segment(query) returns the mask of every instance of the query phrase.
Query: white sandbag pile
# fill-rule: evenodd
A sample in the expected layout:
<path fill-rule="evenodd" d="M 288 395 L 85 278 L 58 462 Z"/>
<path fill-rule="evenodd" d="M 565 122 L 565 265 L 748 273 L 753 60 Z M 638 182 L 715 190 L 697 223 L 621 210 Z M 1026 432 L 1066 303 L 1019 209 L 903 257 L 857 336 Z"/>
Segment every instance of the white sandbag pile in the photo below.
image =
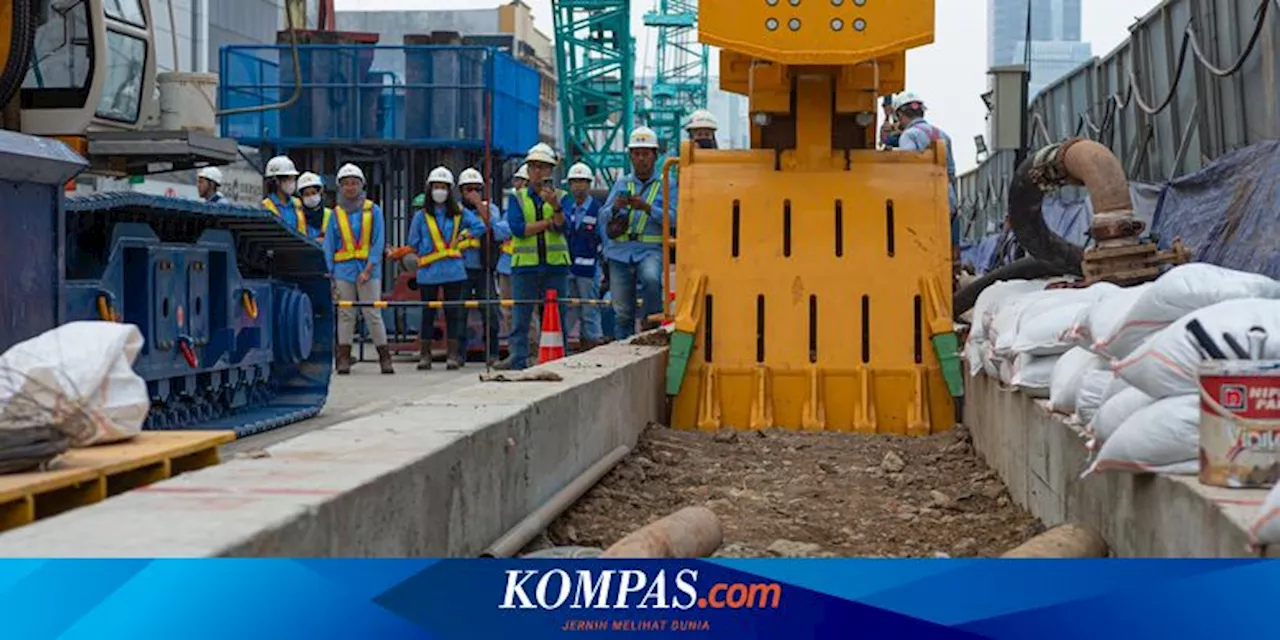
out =
<path fill-rule="evenodd" d="M 1096 371 L 1108 369 L 1109 365 L 1106 360 L 1081 347 L 1075 347 L 1061 356 L 1058 360 L 1052 373 L 1049 398 L 1052 409 L 1056 412 L 1071 415 L 1076 412 L 1076 402 L 1085 376 Z"/>

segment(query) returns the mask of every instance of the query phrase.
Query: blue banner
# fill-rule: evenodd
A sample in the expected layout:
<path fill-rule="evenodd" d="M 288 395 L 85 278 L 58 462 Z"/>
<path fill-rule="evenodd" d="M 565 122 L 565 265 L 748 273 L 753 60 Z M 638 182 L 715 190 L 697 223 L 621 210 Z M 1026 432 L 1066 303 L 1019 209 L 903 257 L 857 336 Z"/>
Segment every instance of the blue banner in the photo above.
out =
<path fill-rule="evenodd" d="M 824 560 L 611 561 L 387 560 L 15 560 L 0 562 L 0 590 L 6 638 L 107 638 L 111 637 L 272 639 L 309 638 L 535 639 L 590 634 L 644 633 L 744 640 L 752 638 L 1123 638 L 1273 637 L 1277 627 L 1268 603 L 1280 576 L 1279 564 L 1260 560 L 1152 561 Z"/>

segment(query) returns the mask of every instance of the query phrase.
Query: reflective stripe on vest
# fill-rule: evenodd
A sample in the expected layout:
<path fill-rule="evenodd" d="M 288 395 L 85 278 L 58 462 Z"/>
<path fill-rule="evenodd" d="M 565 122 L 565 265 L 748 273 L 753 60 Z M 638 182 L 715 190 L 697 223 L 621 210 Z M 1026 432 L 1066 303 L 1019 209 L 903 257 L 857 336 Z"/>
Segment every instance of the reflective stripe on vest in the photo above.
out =
<path fill-rule="evenodd" d="M 628 240 L 633 242 L 638 241 L 644 243 L 661 244 L 663 240 L 663 235 L 647 235 L 643 234 L 649 220 L 649 213 L 632 209 L 629 223 Z M 655 180 L 649 187 L 649 192 L 645 199 L 646 203 L 652 208 L 656 200 L 658 192 L 659 182 Z M 628 183 L 628 196 L 635 196 L 635 178 Z M 632 232 L 631 229 L 637 228 L 636 219 L 636 213 L 639 213 L 638 232 Z"/>
<path fill-rule="evenodd" d="M 515 238 L 513 242 L 513 250 L 512 267 L 531 267 L 540 265 L 538 250 L 538 235 L 532 235 L 522 238 Z M 569 250 L 563 234 L 548 228 L 542 235 L 545 244 L 547 265 L 566 266 L 570 264 Z M 517 195 L 526 224 L 532 224 L 538 220 L 537 213 L 532 199 L 526 190 L 521 190 Z M 555 214 L 551 204 L 543 202 L 543 219 L 550 219 Z"/>
<path fill-rule="evenodd" d="M 369 259 L 369 254 L 373 223 L 373 203 L 367 199 L 363 202 L 363 210 L 360 239 L 357 243 L 352 230 L 347 212 L 339 205 L 335 210 L 340 236 L 342 243 L 341 248 L 335 252 L 334 263 L 356 260 L 365 260 Z"/>
<path fill-rule="evenodd" d="M 289 199 L 295 216 L 295 225 L 298 231 L 304 235 L 307 235 L 305 216 L 301 215 L 302 208 L 302 204 L 299 198 L 294 197 Z M 283 215 L 272 198 L 264 198 L 262 203 L 264 207 L 276 216 L 283 219 Z"/>
<path fill-rule="evenodd" d="M 428 229 L 428 233 L 432 244 L 432 251 L 419 257 L 418 267 L 425 267 L 445 259 L 462 259 L 459 238 L 461 233 L 462 219 L 461 215 L 457 214 L 452 217 L 454 222 L 451 242 L 446 243 L 433 213 L 429 215 L 423 210 L 424 221 Z"/>
<path fill-rule="evenodd" d="M 331 220 L 333 211 L 331 208 L 325 207 L 323 211 L 323 219 L 318 238 L 323 239 L 329 227 Z"/>
<path fill-rule="evenodd" d="M 507 239 L 509 240 L 503 241 L 500 247 L 501 252 L 508 255 L 512 255 L 514 250 L 513 240 Z"/>

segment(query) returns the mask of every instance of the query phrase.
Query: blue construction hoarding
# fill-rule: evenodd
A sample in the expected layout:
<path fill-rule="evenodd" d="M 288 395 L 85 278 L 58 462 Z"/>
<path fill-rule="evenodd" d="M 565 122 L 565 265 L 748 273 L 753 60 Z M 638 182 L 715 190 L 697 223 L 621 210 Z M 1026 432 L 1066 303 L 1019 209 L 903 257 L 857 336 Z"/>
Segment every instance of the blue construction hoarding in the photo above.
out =
<path fill-rule="evenodd" d="M 220 51 L 220 108 L 231 109 L 284 103 L 297 91 L 299 97 L 288 108 L 222 117 L 220 134 L 249 146 L 300 147 L 355 145 L 413 146 L 422 148 L 483 149 L 487 143 L 497 155 L 519 155 L 538 142 L 539 92 L 540 78 L 537 71 L 493 47 L 420 45 L 299 45 L 296 70 L 291 46 L 227 46 Z"/>

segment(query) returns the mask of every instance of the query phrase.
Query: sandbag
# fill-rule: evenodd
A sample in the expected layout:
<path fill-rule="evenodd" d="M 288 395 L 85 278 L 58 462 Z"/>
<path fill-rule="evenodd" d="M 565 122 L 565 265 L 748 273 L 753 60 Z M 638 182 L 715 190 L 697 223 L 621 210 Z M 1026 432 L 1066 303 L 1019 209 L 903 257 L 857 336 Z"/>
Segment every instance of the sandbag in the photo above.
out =
<path fill-rule="evenodd" d="M 1200 399 L 1199 393 L 1161 399 L 1136 412 L 1123 422 L 1103 444 L 1097 458 L 1085 474 L 1111 470 L 1182 475 L 1198 473 L 1199 467 L 1199 433 Z"/>
<path fill-rule="evenodd" d="M 1070 415 L 1074 413 L 1076 401 L 1083 378 L 1089 372 L 1102 369 L 1107 366 L 1107 362 L 1084 348 L 1076 347 L 1063 354 L 1056 363 L 1052 374 L 1049 397 L 1051 406 L 1054 411 Z"/>
<path fill-rule="evenodd" d="M 1071 326 L 1079 312 L 1087 308 L 1091 303 L 1079 301 L 1072 302 L 1048 300 L 1041 302 L 1026 310 L 1020 322 L 1016 338 L 1010 350 L 1016 353 L 1037 356 L 1060 355 L 1070 350 L 1074 345 L 1067 337 Z"/>
<path fill-rule="evenodd" d="M 1010 383 L 1021 390 L 1026 394 L 1034 398 L 1045 398 L 1049 397 L 1052 375 L 1059 356 L 1047 356 L 1039 357 L 1026 354 L 1018 355 L 1015 362 Z"/>
<path fill-rule="evenodd" d="M 34 427 L 33 409 L 38 409 L 44 423 L 67 434 L 73 446 L 79 447 L 119 441 L 139 433 L 150 407 L 146 383 L 131 367 L 144 343 L 137 326 L 111 322 L 83 321 L 62 325 L 12 347 L 0 357 L 0 429 Z"/>
<path fill-rule="evenodd" d="M 1118 430 L 1127 420 L 1139 411 L 1155 403 L 1156 399 L 1138 389 L 1126 386 L 1123 390 L 1103 402 L 1090 424 L 1088 430 L 1091 436 L 1103 442 L 1111 439 Z"/>
<path fill-rule="evenodd" d="M 1086 425 L 1091 421 L 1102 403 L 1102 398 L 1105 392 L 1116 376 L 1110 369 L 1101 369 L 1086 373 L 1082 378 L 1075 405 L 1076 414 L 1075 418 L 1079 424 Z"/>
<path fill-rule="evenodd" d="M 966 342 L 966 356 L 968 360 L 971 375 L 976 375 L 982 370 L 991 328 L 997 313 L 1006 302 L 1024 293 L 1043 290 L 1049 281 L 1045 280 L 1012 280 L 994 283 L 980 294 L 972 311 L 971 329 Z"/>
<path fill-rule="evenodd" d="M 1165 273 L 1145 290 L 1115 329 L 1106 335 L 1095 336 L 1096 346 L 1115 359 L 1126 358 L 1137 349 L 1144 339 L 1192 312 L 1229 300 L 1248 299 L 1280 299 L 1280 283 L 1267 276 L 1233 270 L 1206 263 L 1191 263 L 1176 267 Z"/>
<path fill-rule="evenodd" d="M 1152 336 L 1127 358 L 1113 364 L 1113 370 L 1129 384 L 1157 398 L 1194 394 L 1199 392 L 1197 368 L 1203 358 L 1187 331 L 1187 324 L 1196 319 L 1225 353 L 1231 353 L 1222 337 L 1224 333 L 1229 333 L 1242 345 L 1247 345 L 1247 334 L 1252 326 L 1262 327 L 1272 336 L 1280 336 L 1280 300 L 1248 299 L 1237 299 L 1224 302 L 1190 313 Z M 1265 359 L 1280 359 L 1280 339 L 1266 340 L 1264 355 Z"/>
<path fill-rule="evenodd" d="M 1079 346 L 1083 346 L 1100 355 L 1110 356 L 1104 347 L 1096 342 L 1097 336 L 1110 336 L 1121 323 L 1137 301 L 1153 283 L 1146 283 L 1138 286 L 1123 288 L 1117 287 L 1110 290 L 1079 313 L 1065 339 Z"/>
<path fill-rule="evenodd" d="M 1280 485 L 1276 485 L 1270 490 L 1258 515 L 1249 529 L 1248 534 L 1251 542 L 1256 545 L 1269 545 L 1280 544 Z"/>

